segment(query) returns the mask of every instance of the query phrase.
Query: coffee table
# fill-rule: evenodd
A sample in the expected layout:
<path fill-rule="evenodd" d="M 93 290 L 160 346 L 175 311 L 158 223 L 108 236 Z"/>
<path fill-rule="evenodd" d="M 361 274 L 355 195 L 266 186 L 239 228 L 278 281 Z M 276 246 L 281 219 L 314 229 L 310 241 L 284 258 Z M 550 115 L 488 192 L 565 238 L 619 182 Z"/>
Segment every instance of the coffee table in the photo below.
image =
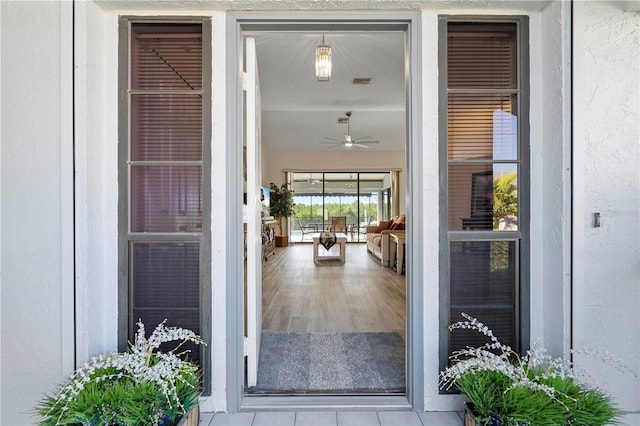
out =
<path fill-rule="evenodd" d="M 335 245 L 331 249 L 338 246 L 339 252 L 339 256 L 331 255 L 319 255 L 318 252 L 320 246 L 324 251 L 324 247 L 319 244 L 320 234 L 321 233 L 317 233 L 313 235 L 313 260 L 316 265 L 319 261 L 328 260 L 339 260 L 343 263 L 345 263 L 345 258 L 347 235 L 343 233 L 336 233 L 336 241 Z"/>

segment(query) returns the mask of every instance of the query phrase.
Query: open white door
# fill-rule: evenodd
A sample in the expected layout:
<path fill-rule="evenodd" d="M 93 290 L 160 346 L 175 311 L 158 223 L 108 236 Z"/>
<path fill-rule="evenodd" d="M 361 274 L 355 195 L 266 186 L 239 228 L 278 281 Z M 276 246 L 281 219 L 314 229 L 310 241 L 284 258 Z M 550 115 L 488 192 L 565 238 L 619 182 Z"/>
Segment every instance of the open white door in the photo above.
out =
<path fill-rule="evenodd" d="M 249 387 L 257 385 L 258 362 L 262 324 L 262 250 L 261 193 L 261 150 L 260 101 L 255 42 L 255 38 L 245 38 L 245 71 L 243 77 L 243 89 L 245 93 L 245 102 L 244 106 L 247 179 L 247 201 L 245 221 L 247 228 L 247 270 L 246 274 L 247 286 L 246 324 L 245 353 L 247 360 L 247 383 Z"/>

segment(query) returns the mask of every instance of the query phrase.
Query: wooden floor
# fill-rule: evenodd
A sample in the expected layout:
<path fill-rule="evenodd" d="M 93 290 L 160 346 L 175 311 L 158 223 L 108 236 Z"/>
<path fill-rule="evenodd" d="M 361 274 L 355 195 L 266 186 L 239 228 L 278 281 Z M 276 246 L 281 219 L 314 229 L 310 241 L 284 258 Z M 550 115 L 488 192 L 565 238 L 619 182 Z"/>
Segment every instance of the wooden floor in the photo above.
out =
<path fill-rule="evenodd" d="M 391 268 L 381 266 L 379 260 L 366 252 L 365 244 L 346 244 L 346 264 L 335 261 L 325 261 L 317 266 L 312 260 L 312 244 L 298 244 L 278 249 L 276 254 L 263 263 L 263 331 L 340 332 L 378 332 L 395 331 L 405 337 L 406 312 L 405 294 L 405 276 L 396 274 Z"/>

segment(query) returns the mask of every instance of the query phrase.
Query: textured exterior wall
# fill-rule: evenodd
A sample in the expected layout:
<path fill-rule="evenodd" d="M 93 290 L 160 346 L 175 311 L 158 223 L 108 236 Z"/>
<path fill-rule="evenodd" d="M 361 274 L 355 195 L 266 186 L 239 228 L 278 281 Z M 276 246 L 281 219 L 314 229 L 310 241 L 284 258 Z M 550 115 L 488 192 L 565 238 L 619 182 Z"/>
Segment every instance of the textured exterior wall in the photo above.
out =
<path fill-rule="evenodd" d="M 110 24 L 117 35 L 117 15 L 106 14 L 92 2 L 77 2 L 75 6 L 75 85 L 76 231 L 76 286 L 77 362 L 82 363 L 101 352 L 117 350 L 117 236 L 117 165 L 117 68 L 107 69 L 107 63 L 117 64 L 117 36 L 105 37 L 105 28 Z"/>
<path fill-rule="evenodd" d="M 50 391 L 73 369 L 73 228 L 71 133 L 71 2 L 0 2 L 1 50 L 2 73 L 1 86 L 1 210 L 1 319 L 2 331 L 0 425 L 22 425 L 35 424 L 32 414 L 36 401 Z"/>
<path fill-rule="evenodd" d="M 461 9 L 468 9 L 471 4 L 478 10 L 495 9 L 530 10 L 542 10 L 551 0 L 417 0 L 276 0 L 175 0 L 153 1 L 146 0 L 146 4 L 142 4 L 140 0 L 93 0 L 106 9 L 128 10 L 147 9 L 152 8 L 158 10 L 221 10 L 244 11 L 266 11 L 311 10 L 387 10 L 391 9 L 401 10 L 442 9 L 450 10 Z"/>
<path fill-rule="evenodd" d="M 538 2 L 542 13 L 532 13 L 531 68 L 532 90 L 532 208 L 532 337 L 540 337 L 555 354 L 565 351 L 570 341 L 567 328 L 568 216 L 573 218 L 573 346 L 608 348 L 640 373 L 640 148 L 640 17 L 605 2 L 575 2 L 573 213 L 568 210 L 568 120 L 566 115 L 568 56 L 564 47 L 568 30 L 564 2 Z M 74 261 L 68 245 L 74 230 L 68 226 L 74 205 L 69 202 L 70 92 L 70 2 L 1 2 L 0 6 L 1 74 L 1 124 L 0 269 L 2 338 L 0 424 L 17 425 L 34 423 L 28 413 L 44 391 L 50 391 L 73 366 L 72 288 L 68 277 Z M 117 13 L 110 7 L 139 6 L 141 2 L 102 2 L 98 4 L 76 2 L 76 175 L 77 349 L 78 360 L 115 347 L 117 259 L 116 234 Z M 228 187 L 224 98 L 226 91 L 224 13 L 214 14 L 214 98 L 222 100 L 214 106 L 213 169 L 227 178 L 213 179 L 213 193 L 223 194 Z M 213 264 L 214 340 L 214 390 L 204 409 L 225 410 L 227 372 L 234 361 L 225 358 L 227 296 L 224 291 L 228 271 L 222 261 Z M 437 44 L 436 39 L 437 11 L 423 12 L 423 129 L 425 139 L 437 144 Z M 424 244 L 425 282 L 437 280 L 437 159 L 425 150 L 422 195 L 425 227 Z M 640 410 L 639 381 L 578 357 L 626 410 Z M 458 402 L 438 395 L 435 387 L 437 318 L 427 313 L 425 332 L 425 402 L 428 409 L 459 408 Z M 278 180 L 284 167 L 313 167 L 317 156 L 302 164 L 300 158 L 282 158 L 266 152 L 265 182 Z M 388 2 L 297 2 L 298 9 L 325 9 L 330 4 L 339 9 L 358 7 L 385 8 Z M 437 312 L 437 291 L 425 292 L 425 312 Z M 213 223 L 226 223 L 226 210 L 214 208 Z M 591 212 L 602 213 L 602 228 L 591 227 Z M 214 259 L 227 259 L 223 244 L 214 248 Z M 333 159 L 334 168 L 348 168 L 353 162 Z M 371 167 L 390 167 L 386 160 L 372 159 Z M 395 167 L 404 168 L 403 153 L 393 157 Z M 252 2 L 263 9 L 286 3 Z M 469 2 L 451 1 L 439 6 L 469 6 Z M 213 4 L 205 1 L 184 3 L 194 8 Z M 474 2 L 474 10 L 492 5 L 496 2 Z M 503 7 L 520 7 L 527 2 L 508 2 Z M 413 8 L 420 2 L 405 2 Z"/>
<path fill-rule="evenodd" d="M 575 348 L 592 347 L 608 350 L 624 360 L 627 365 L 640 374 L 640 127 L 640 15 L 624 12 L 605 2 L 576 2 L 575 7 L 574 96 L 574 276 L 573 323 Z M 603 366 L 598 362 L 578 356 L 577 362 L 588 369 L 625 410 L 640 411 L 640 380 Z M 592 215 L 596 211 L 602 215 L 602 227 L 594 227 Z"/>
<path fill-rule="evenodd" d="M 540 244 L 532 250 L 532 256 L 541 262 L 532 268 L 532 275 L 534 270 L 541 273 L 537 280 L 537 288 L 532 288 L 531 298 L 540 297 L 542 310 L 533 311 L 532 316 L 542 325 L 542 334 L 532 336 L 531 342 L 539 338 L 546 349 L 556 357 L 568 353 L 570 338 L 570 226 L 571 222 L 570 179 L 570 69 L 566 65 L 570 63 L 570 12 L 568 2 L 555 2 L 541 13 L 540 52 L 540 69 L 532 70 L 532 78 L 541 79 L 542 95 L 541 121 L 534 132 L 540 136 L 532 143 L 531 151 L 539 157 L 532 162 L 537 168 L 532 171 L 531 187 L 536 194 L 531 204 L 531 222 L 537 225 L 532 227 L 531 238 L 540 239 Z"/>

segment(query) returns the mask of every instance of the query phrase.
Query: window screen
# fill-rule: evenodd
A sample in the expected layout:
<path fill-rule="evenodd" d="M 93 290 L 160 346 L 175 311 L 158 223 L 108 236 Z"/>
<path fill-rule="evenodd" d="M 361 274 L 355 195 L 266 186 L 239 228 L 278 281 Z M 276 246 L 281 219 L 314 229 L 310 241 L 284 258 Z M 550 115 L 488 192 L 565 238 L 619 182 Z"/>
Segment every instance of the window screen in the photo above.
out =
<path fill-rule="evenodd" d="M 128 139 L 126 158 L 127 234 L 128 339 L 133 340 L 137 320 L 142 319 L 149 334 L 159 322 L 166 320 L 168 325 L 188 328 L 198 334 L 203 334 L 203 260 L 203 149 L 203 120 L 205 107 L 203 85 L 203 37 L 202 24 L 130 23 L 129 75 L 127 81 Z M 187 357 L 202 364 L 204 348 L 189 344 Z"/>
<path fill-rule="evenodd" d="M 489 326 L 502 342 L 514 348 L 519 348 L 519 301 L 521 225 L 521 192 L 520 188 L 522 168 L 520 130 L 521 91 L 520 84 L 521 78 L 518 58 L 520 29 L 517 22 L 502 23 L 490 22 L 446 22 L 446 102 L 447 106 L 446 149 L 448 218 L 447 223 L 448 295 L 447 324 L 462 320 L 461 311 L 471 315 Z M 485 343 L 484 336 L 463 330 L 456 330 L 450 333 L 446 331 L 448 343 L 444 363 L 453 351 L 469 346 L 475 346 Z"/>

